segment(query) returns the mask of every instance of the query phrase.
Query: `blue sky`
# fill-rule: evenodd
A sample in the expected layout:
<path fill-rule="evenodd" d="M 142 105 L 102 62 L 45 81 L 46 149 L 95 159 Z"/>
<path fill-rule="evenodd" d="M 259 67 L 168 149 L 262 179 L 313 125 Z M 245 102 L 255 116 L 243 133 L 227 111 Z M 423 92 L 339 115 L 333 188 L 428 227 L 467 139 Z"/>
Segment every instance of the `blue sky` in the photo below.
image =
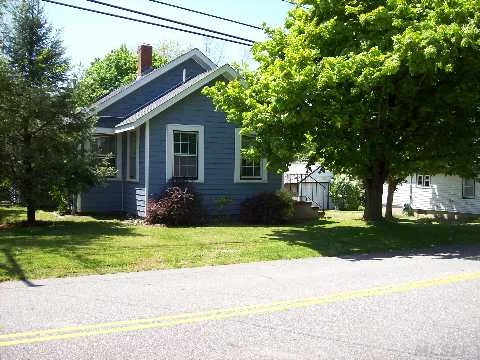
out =
<path fill-rule="evenodd" d="M 61 36 L 72 64 L 86 66 L 96 57 L 101 57 L 111 50 L 125 43 L 130 49 L 135 49 L 142 43 L 148 43 L 154 46 L 163 41 L 177 41 L 188 48 L 196 47 L 203 51 L 209 46 L 217 49 L 211 53 L 216 62 L 222 63 L 236 61 L 250 61 L 249 47 L 220 41 L 207 43 L 203 37 L 138 23 L 108 17 L 103 15 L 90 13 L 43 2 L 45 10 L 50 23 L 62 32 Z M 165 0 L 165 2 L 206 12 L 256 25 L 260 25 L 264 22 L 271 26 L 281 26 L 289 10 L 292 6 L 280 0 L 170 0 Z M 261 40 L 265 38 L 262 31 L 226 22 L 168 7 L 145 0 L 102 0 L 116 5 L 134 9 L 155 15 L 182 21 L 255 40 Z M 65 3 L 121 14 L 131 17 L 140 17 L 140 16 L 97 5 L 83 0 L 59 0 Z M 159 19 L 143 18 L 153 22 L 162 23 Z M 181 27 L 170 23 L 165 23 L 172 26 Z"/>

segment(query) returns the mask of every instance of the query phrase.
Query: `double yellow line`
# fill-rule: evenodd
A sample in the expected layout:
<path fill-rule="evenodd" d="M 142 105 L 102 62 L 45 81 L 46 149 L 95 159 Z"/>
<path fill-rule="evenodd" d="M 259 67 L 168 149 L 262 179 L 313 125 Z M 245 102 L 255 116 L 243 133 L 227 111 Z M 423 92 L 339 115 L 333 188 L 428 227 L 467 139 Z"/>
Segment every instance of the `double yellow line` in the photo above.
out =
<path fill-rule="evenodd" d="M 406 292 L 413 290 L 473 280 L 480 280 L 480 272 L 464 273 L 438 278 L 371 288 L 368 289 L 334 293 L 323 296 L 271 303 L 198 312 L 185 313 L 140 319 L 117 321 L 39 330 L 4 334 L 0 334 L 0 347 L 4 347 L 25 344 L 29 344 L 91 336 L 170 327 L 182 324 L 189 324 L 240 317 L 259 314 L 265 314 L 284 311 L 292 309 L 332 303 L 354 299 L 373 297 Z"/>

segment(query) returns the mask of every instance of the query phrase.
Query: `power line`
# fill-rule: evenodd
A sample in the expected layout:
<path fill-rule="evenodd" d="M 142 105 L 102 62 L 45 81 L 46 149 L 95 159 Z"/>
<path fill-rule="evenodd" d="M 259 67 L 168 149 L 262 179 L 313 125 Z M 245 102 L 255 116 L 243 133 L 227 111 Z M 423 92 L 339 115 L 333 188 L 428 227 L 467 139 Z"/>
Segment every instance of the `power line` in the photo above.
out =
<path fill-rule="evenodd" d="M 198 35 L 215 39 L 229 42 L 247 46 L 251 46 L 253 44 L 235 40 L 204 33 L 202 33 L 190 30 L 178 28 L 166 25 L 155 23 L 149 21 L 113 14 L 98 10 L 91 9 L 69 4 L 64 3 L 53 0 L 42 0 L 42 1 L 58 5 L 72 8 L 85 11 L 122 19 L 141 23 L 154 26 L 165 28 L 172 30 Z"/>
<path fill-rule="evenodd" d="M 249 42 L 253 43 L 255 41 L 237 36 L 206 28 L 171 19 L 139 11 L 111 4 L 96 0 L 86 0 L 86 1 L 97 4 L 113 8 L 120 10 L 129 12 L 144 16 L 145 16 L 181 25 L 193 28 L 200 30 L 209 32 L 229 37 L 240 40 L 244 42 Z"/>
<path fill-rule="evenodd" d="M 180 9 L 186 11 L 195 13 L 214 18 L 230 22 L 249 27 L 256 29 L 262 30 L 262 27 L 246 23 L 236 20 L 219 16 L 204 12 L 197 10 L 184 7 L 168 3 L 163 1 L 155 0 L 148 0 L 150 1 L 159 4 L 171 7 Z"/>

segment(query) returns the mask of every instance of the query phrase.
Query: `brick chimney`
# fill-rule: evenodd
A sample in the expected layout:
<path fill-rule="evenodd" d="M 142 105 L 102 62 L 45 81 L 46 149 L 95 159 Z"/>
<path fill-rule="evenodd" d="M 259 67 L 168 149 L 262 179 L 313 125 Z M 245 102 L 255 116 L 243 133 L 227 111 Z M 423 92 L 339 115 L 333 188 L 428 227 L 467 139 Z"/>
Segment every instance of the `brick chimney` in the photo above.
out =
<path fill-rule="evenodd" d="M 143 44 L 138 47 L 138 53 L 137 74 L 137 78 L 142 77 L 140 76 L 144 75 L 152 70 L 152 46 L 147 44 Z"/>

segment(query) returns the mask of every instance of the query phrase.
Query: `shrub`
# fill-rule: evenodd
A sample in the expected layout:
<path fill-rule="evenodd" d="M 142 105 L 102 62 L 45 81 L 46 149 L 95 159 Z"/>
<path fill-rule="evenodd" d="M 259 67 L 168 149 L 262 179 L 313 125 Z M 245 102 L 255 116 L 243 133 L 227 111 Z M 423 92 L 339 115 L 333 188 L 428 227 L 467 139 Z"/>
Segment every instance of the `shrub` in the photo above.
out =
<path fill-rule="evenodd" d="M 171 226 L 191 225 L 203 223 L 205 220 L 205 213 L 201 204 L 201 199 L 198 193 L 197 194 L 189 184 L 171 184 L 160 198 L 149 201 L 147 207 L 146 222 L 150 224 L 163 224 Z"/>
<path fill-rule="evenodd" d="M 407 215 L 408 216 L 414 216 L 414 211 L 410 203 L 405 203 L 402 210 L 403 214 Z"/>
<path fill-rule="evenodd" d="M 330 194 L 333 201 L 337 209 L 342 210 L 358 210 L 363 204 L 364 192 L 360 182 L 357 180 L 351 178 L 347 175 L 336 175 L 333 180 L 330 187 Z"/>
<path fill-rule="evenodd" d="M 291 194 L 285 191 L 281 191 L 277 192 L 265 192 L 256 195 L 243 201 L 240 206 L 240 220 L 245 223 L 250 224 L 279 224 L 287 222 L 292 218 L 294 210 L 294 202 L 291 196 Z"/>

